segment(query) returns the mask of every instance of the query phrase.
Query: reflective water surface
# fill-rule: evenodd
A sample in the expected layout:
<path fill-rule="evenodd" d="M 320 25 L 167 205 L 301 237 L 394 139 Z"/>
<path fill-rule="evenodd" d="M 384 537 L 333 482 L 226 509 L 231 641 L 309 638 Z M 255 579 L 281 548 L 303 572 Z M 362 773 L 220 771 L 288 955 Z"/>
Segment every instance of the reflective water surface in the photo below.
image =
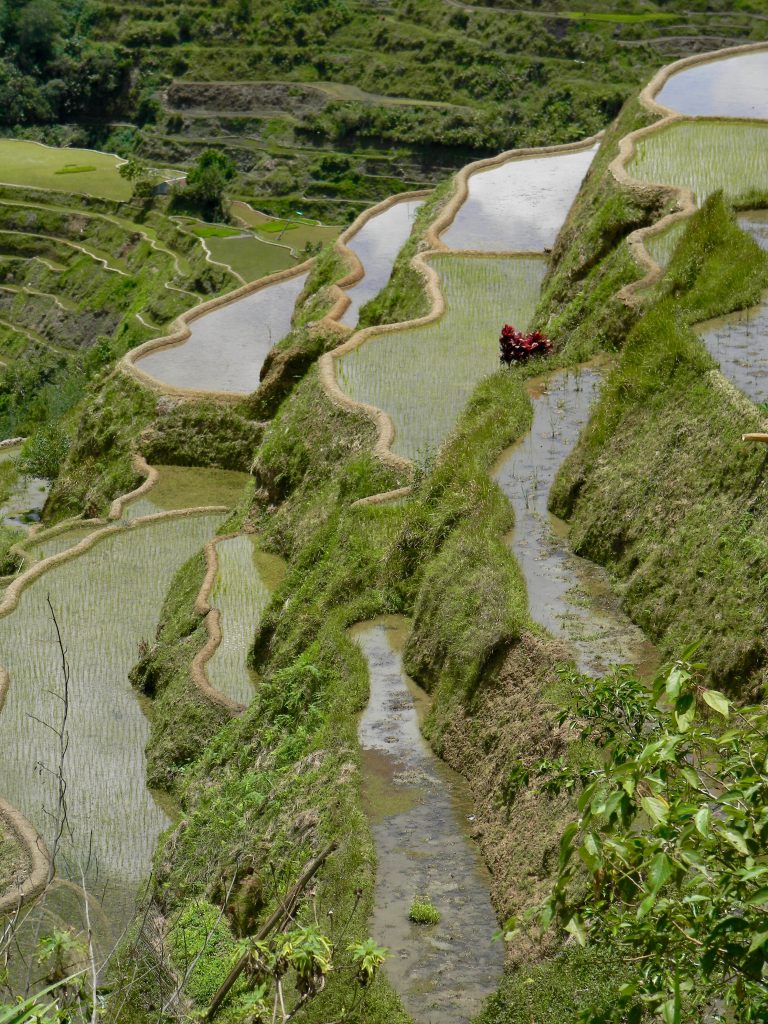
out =
<path fill-rule="evenodd" d="M 369 219 L 357 233 L 347 242 L 347 246 L 356 253 L 364 269 L 364 277 L 354 285 L 344 290 L 352 302 L 340 319 L 341 323 L 351 327 L 356 327 L 360 308 L 377 295 L 389 280 L 396 256 L 410 234 L 416 213 L 424 201 L 411 199 L 397 202 L 381 213 Z"/>
<path fill-rule="evenodd" d="M 295 303 L 308 277 L 306 272 L 267 286 L 251 294 L 201 316 L 189 324 L 191 335 L 184 343 L 148 354 L 135 362 L 138 367 L 166 385 L 191 389 L 248 394 L 258 387 L 261 368 L 269 350 L 289 332 Z"/>
<path fill-rule="evenodd" d="M 579 151 L 511 160 L 499 166 L 472 174 L 468 180 L 469 193 L 451 225 L 442 234 L 442 241 L 452 249 L 506 252 L 539 252 L 552 246 L 599 146 Z"/>
<path fill-rule="evenodd" d="M 404 618 L 387 617 L 357 626 L 352 632 L 369 665 L 370 701 L 360 720 L 359 737 L 363 752 L 364 805 L 371 822 L 377 860 L 375 907 L 370 926 L 375 941 L 391 950 L 384 968 L 410 1014 L 421 1024 L 464 1024 L 479 1010 L 482 1000 L 496 989 L 503 967 L 504 945 L 491 939 L 498 926 L 489 898 L 490 879 L 477 848 L 468 835 L 473 806 L 466 781 L 435 756 L 420 733 L 418 706 L 423 710 L 428 697 L 403 673 L 401 655 L 410 624 Z M 416 896 L 429 898 L 442 917 L 437 925 L 422 925 L 409 922 L 410 905 Z"/>
<path fill-rule="evenodd" d="M 655 97 L 657 102 L 679 113 L 695 116 L 712 116 L 758 118 L 768 118 L 768 52 L 763 51 L 731 56 L 696 65 L 673 74 Z"/>
<path fill-rule="evenodd" d="M 604 569 L 574 554 L 567 543 L 567 525 L 548 511 L 549 492 L 558 470 L 578 439 L 599 389 L 601 377 L 594 369 L 586 369 L 576 372 L 559 372 L 530 384 L 529 390 L 534 406 L 534 420 L 530 433 L 502 455 L 492 475 L 515 508 L 515 526 L 508 541 L 525 577 L 531 618 L 571 644 L 579 670 L 596 674 L 604 673 L 612 663 L 634 663 L 643 671 L 652 669 L 658 661 L 654 647 L 622 611 Z"/>

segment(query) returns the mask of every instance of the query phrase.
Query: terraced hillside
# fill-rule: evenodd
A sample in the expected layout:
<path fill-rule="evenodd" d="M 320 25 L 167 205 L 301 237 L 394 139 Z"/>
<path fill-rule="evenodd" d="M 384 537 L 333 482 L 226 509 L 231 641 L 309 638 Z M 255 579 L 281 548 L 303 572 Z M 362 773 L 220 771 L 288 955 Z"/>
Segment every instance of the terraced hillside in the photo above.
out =
<path fill-rule="evenodd" d="M 401 191 L 364 213 L 314 258 L 249 282 L 209 260 L 216 225 L 173 217 L 169 206 L 5 187 L 0 195 L 0 238 L 7 234 L 8 360 L 27 469 L 47 480 L 42 530 L 23 535 L 22 517 L 4 516 L 5 589 L 0 598 L 0 761 L 10 803 L 0 805 L 1 908 L 22 910 L 12 929 L 23 952 L 42 934 L 66 935 L 55 982 L 84 967 L 93 987 L 66 995 L 85 1019 L 99 1010 L 125 1024 L 189 1019 L 509 1024 L 764 1019 L 766 1004 L 766 682 L 765 410 L 748 367 L 764 363 L 763 309 L 768 270 L 763 221 L 768 195 L 761 156 L 768 89 L 734 90 L 731 60 L 747 59 L 758 82 L 768 82 L 768 49 L 762 44 L 661 69 L 601 136 L 535 150 L 512 150 L 472 162 L 432 190 Z M 147 61 L 183 60 L 210 21 L 186 8 L 188 41 L 169 39 L 170 4 L 117 19 L 127 44 L 144 33 Z M 585 24 L 639 35 L 680 16 L 672 5 L 603 18 L 587 12 L 522 10 L 511 24 Z M 73 666 L 68 761 L 57 761 L 55 693 L 60 654 L 46 599 L 49 595 Z M 552 354 L 499 369 L 494 356 L 502 324 L 549 334 Z M 373 13 L 319 4 L 302 24 L 340 44 Z M 408 17 L 425 14 L 420 44 L 457 14 L 489 26 L 508 12 L 411 3 Z M 267 31 L 298 26 L 293 7 L 244 29 L 256 61 Z M 686 74 L 695 73 L 697 96 L 729 94 L 729 109 L 685 110 Z M 239 48 L 208 45 L 196 73 L 216 59 L 243 79 Z M 758 24 L 746 7 L 708 15 L 710 28 Z M 394 16 L 378 8 L 384 83 Z M 23 963 L 9 944 L 8 990 L 20 993 Z M 354 299 L 367 274 L 384 284 L 364 305 Z M 95 334 L 99 298 L 111 288 L 105 336 Z M 68 778 L 65 830 L 56 831 L 62 805 L 56 764 Z M 221 15 L 223 39 L 246 14 L 241 4 Z M 20 375 L 49 364 L 52 371 L 26 392 Z M 20 474 L 1 463 L 0 484 L 13 496 Z M 29 762 L 55 766 L 33 784 Z M 568 25 L 552 33 L 565 47 L 573 42 Z M 306 89 L 278 98 L 303 105 Z"/>

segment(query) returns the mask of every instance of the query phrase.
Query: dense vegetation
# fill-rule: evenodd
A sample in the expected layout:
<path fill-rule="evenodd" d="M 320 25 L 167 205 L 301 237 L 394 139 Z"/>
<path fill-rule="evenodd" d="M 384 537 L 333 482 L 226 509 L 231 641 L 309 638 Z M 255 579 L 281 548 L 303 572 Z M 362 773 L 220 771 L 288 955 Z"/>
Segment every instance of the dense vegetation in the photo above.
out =
<path fill-rule="evenodd" d="M 407 670 L 435 699 L 425 730 L 435 750 L 468 777 L 477 804 L 478 840 L 493 871 L 493 901 L 499 916 L 566 928 L 513 933 L 508 970 L 480 1018 L 484 1024 L 565 1024 L 579 1020 L 701 1019 L 723 997 L 744 1022 L 764 1014 L 765 714 L 737 702 L 761 696 L 765 675 L 765 455 L 737 447 L 741 430 L 762 423 L 759 411 L 727 389 L 692 328 L 700 319 L 754 302 L 768 282 L 768 257 L 739 229 L 723 196 L 714 196 L 689 224 L 661 284 L 633 309 L 618 302 L 616 290 L 639 275 L 624 239 L 669 207 L 667 192 L 627 193 L 605 171 L 621 136 L 651 119 L 631 100 L 612 127 L 555 251 L 537 315 L 554 342 L 553 369 L 606 350 L 616 357 L 592 422 L 560 475 L 552 507 L 572 521 L 574 546 L 626 579 L 626 606 L 669 655 L 701 633 L 703 662 L 661 674 L 655 692 L 623 670 L 601 684 L 561 670 L 568 653 L 530 620 L 524 578 L 503 538 L 513 524 L 509 504 L 488 474 L 495 458 L 532 423 L 526 385 L 537 365 L 499 371 L 480 383 L 436 463 L 420 467 L 410 500 L 385 506 L 354 506 L 355 501 L 407 482 L 373 457 L 373 425 L 328 401 L 313 363 L 339 340 L 312 327 L 330 306 L 329 285 L 345 272 L 330 248 L 316 262 L 288 335 L 273 349 L 259 391 L 233 407 L 165 402 L 113 368 L 117 357 L 153 332 L 136 314 L 162 326 L 194 301 L 232 286 L 231 276 L 206 264 L 196 240 L 169 219 L 167 202 L 138 194 L 128 206 L 53 194 L 23 225 L 4 203 L 1 224 L 28 246 L 29 266 L 4 266 L 8 279 L 67 297 L 73 306 L 52 320 L 40 295 L 23 303 L 28 331 L 0 381 L 0 420 L 5 434 L 37 431 L 26 450 L 29 468 L 55 480 L 46 518 L 103 513 L 112 498 L 135 484 L 132 451 L 164 463 L 248 469 L 256 482 L 222 530 L 248 529 L 290 565 L 258 629 L 250 655 L 261 681 L 251 706 L 236 720 L 195 690 L 188 669 L 208 637 L 195 601 L 206 567 L 198 554 L 171 584 L 157 636 L 143 648 L 131 679 L 151 710 L 148 781 L 173 799 L 182 815 L 159 849 L 149 893 L 192 1013 L 204 1011 L 238 955 L 254 949 L 271 970 L 238 982 L 220 1020 L 265 1017 L 286 963 L 297 987 L 324 980 L 301 1019 L 335 1021 L 350 1007 L 365 1024 L 406 1024 L 407 1016 L 386 978 L 360 965 L 379 961 L 365 937 L 373 898 L 374 850 L 361 803 L 356 721 L 369 692 L 365 664 L 348 628 L 375 615 L 401 613 L 414 619 L 405 655 Z M 174 2 L 72 5 L 34 0 L 3 15 L 3 60 L 14 94 L 13 129 L 50 138 L 101 138 L 142 159 L 197 165 L 186 201 L 216 217 L 225 187 L 288 211 L 296 205 L 334 214 L 435 175 L 475 154 L 517 145 L 565 140 L 603 127 L 679 28 L 683 51 L 703 28 L 736 42 L 757 31 L 747 2 L 712 13 L 693 1 L 627 5 L 620 15 L 590 18 L 559 3 L 513 13 L 415 0 L 384 6 L 346 0 L 182 5 Z M 165 993 L 158 949 L 131 935 L 113 972 L 106 1012 L 129 1024 L 156 1018 Z M 388 287 L 363 310 L 362 323 L 390 322 L 425 312 L 422 280 L 408 264 L 448 188 L 442 188 L 424 205 Z M 260 948 L 252 942 L 314 853 L 333 846 L 297 930 Z M 101 65 L 108 84 L 105 108 L 66 72 Z M 6 569 L 15 567 L 11 534 L 0 539 Z M 82 235 L 95 252 L 65 250 Z M 133 117 L 137 127 L 110 127 L 117 115 Z M 61 353 L 57 343 L 70 335 L 81 342 Z M 14 856 L 0 835 L 0 863 Z M 230 156 L 205 157 L 214 141 Z M 77 129 L 45 126 L 81 120 Z"/>
<path fill-rule="evenodd" d="M 47 124 L 114 115 L 122 109 L 129 86 L 131 64 L 129 51 L 112 43 L 95 41 L 91 36 L 98 16 L 97 6 L 83 0 L 29 0 L 20 3 L 6 0 L 0 6 L 0 123 L 6 127 L 28 124 Z"/>

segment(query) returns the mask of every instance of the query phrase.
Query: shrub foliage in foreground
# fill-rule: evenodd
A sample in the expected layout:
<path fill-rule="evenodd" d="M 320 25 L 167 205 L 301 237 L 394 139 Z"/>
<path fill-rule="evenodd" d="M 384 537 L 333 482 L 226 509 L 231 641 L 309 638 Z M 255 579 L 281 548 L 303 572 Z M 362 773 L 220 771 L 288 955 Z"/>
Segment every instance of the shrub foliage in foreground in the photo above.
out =
<path fill-rule="evenodd" d="M 607 941 L 619 945 L 631 974 L 609 1014 L 586 1015 L 591 1022 L 614 1020 L 639 1021 L 645 1009 L 659 1015 L 665 1024 L 680 1024 L 682 1007 L 694 1004 L 713 1020 L 762 1021 L 768 1017 L 768 710 L 762 705 L 737 708 L 721 693 L 700 684 L 703 665 L 691 662 L 693 647 L 648 687 L 627 666 L 600 680 L 575 675 L 572 728 L 582 740 L 596 741 L 604 756 L 597 765 L 575 769 L 562 764 L 539 765 L 547 789 L 580 788 L 578 819 L 567 825 L 560 842 L 559 874 L 552 893 L 538 917 L 543 926 L 556 919 L 582 944 Z M 584 897 L 584 868 L 592 884 Z"/>

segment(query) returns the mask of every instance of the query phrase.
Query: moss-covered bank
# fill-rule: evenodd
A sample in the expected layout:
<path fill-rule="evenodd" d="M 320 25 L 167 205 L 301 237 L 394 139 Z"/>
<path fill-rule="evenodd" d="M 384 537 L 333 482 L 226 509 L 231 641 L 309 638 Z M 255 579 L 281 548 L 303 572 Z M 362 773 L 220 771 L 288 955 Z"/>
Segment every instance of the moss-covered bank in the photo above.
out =
<path fill-rule="evenodd" d="M 758 409 L 726 384 L 691 325 L 708 318 L 754 304 L 768 284 L 768 257 L 749 236 L 740 231 L 721 197 L 715 195 L 692 220 L 651 303 L 625 341 L 620 361 L 608 380 L 589 425 L 553 489 L 553 510 L 571 519 L 575 550 L 609 567 L 623 582 L 624 601 L 631 615 L 669 653 L 690 640 L 703 639 L 702 655 L 718 683 L 743 694 L 757 692 L 765 677 L 768 649 L 764 615 L 768 549 L 763 541 L 768 517 L 768 487 L 765 450 L 741 443 L 742 432 L 759 429 L 764 418 Z"/>

